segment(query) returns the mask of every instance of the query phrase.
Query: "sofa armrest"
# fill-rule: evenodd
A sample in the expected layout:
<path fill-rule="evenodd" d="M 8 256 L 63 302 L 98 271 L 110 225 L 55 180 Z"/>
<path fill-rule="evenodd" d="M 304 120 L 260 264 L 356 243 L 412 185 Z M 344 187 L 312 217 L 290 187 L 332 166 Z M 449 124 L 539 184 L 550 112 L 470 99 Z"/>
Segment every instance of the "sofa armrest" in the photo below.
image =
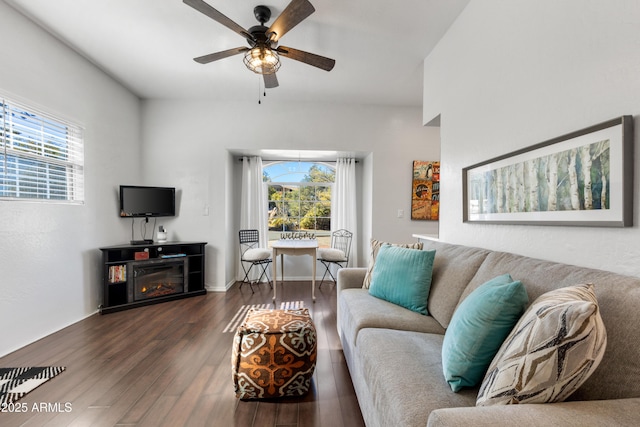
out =
<path fill-rule="evenodd" d="M 339 293 L 341 290 L 351 288 L 362 288 L 364 280 L 367 270 L 366 268 L 343 268 L 338 270 L 337 281 L 337 292 Z"/>
<path fill-rule="evenodd" d="M 535 427 L 543 425 L 584 426 L 592 425 L 613 426 L 629 426 L 636 425 L 640 419 L 640 398 L 629 398 L 594 401 L 576 401 L 547 404 L 498 405 L 494 406 L 482 407 L 449 408 L 436 410 L 431 413 L 427 423 L 427 427 L 460 426 L 488 427 L 501 426 Z"/>

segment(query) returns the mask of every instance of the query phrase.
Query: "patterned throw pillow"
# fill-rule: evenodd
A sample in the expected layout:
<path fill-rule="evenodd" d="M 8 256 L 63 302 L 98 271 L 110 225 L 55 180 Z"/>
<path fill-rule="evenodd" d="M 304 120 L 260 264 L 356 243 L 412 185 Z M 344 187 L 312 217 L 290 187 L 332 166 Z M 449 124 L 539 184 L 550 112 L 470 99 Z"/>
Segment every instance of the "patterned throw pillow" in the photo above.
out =
<path fill-rule="evenodd" d="M 478 407 L 501 404 L 534 403 L 547 403 L 563 401 L 581 386 L 595 370 L 601 361 L 605 351 L 607 339 L 605 327 L 601 318 L 598 305 L 592 285 L 586 284 L 553 290 L 541 296 L 532 303 L 505 341 L 492 362 L 485 376 L 476 403 Z"/>
<path fill-rule="evenodd" d="M 423 243 L 419 242 L 411 244 L 394 244 L 381 241 L 375 239 L 371 239 L 370 244 L 371 247 L 367 272 L 365 276 L 363 284 L 363 288 L 367 289 L 370 287 L 373 270 L 375 265 L 375 261 L 379 250 L 383 245 L 388 245 L 405 248 L 423 250 Z"/>

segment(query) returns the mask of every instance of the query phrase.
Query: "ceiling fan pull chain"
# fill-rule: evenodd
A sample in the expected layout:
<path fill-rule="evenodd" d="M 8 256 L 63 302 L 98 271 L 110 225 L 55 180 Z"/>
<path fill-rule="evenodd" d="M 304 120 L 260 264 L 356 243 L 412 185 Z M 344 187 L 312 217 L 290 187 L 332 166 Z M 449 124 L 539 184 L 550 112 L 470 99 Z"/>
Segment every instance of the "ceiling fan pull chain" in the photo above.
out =
<path fill-rule="evenodd" d="M 258 95 L 259 93 L 258 100 L 258 104 L 261 104 L 261 96 L 262 98 L 266 97 L 266 87 L 263 89 L 262 90 L 261 84 L 262 78 L 259 77 L 258 80 L 259 83 L 258 88 Z"/>

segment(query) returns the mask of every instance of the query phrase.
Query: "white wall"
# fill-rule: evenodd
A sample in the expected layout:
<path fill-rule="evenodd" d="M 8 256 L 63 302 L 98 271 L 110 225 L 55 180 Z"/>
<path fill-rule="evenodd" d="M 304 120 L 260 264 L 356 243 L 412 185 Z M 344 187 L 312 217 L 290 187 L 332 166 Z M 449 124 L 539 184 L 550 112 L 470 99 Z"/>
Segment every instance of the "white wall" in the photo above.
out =
<path fill-rule="evenodd" d="M 10 7 L 0 1 L 0 28 L 20 43 L 6 43 L 3 48 L 4 59 L 0 72 L 0 91 L 82 124 L 85 129 L 85 204 L 80 206 L 58 204 L 0 201 L 0 322 L 7 326 L 0 341 L 1 356 L 96 312 L 100 300 L 101 268 L 99 247 L 130 241 L 131 223 L 118 217 L 117 189 L 120 184 L 170 185 L 178 188 L 178 217 L 157 221 L 168 228 L 170 240 L 207 240 L 207 288 L 221 290 L 233 279 L 236 261 L 234 220 L 237 197 L 233 180 L 236 165 L 228 150 L 265 148 L 350 150 L 370 153 L 363 162 L 363 194 L 355 195 L 361 199 L 363 216 L 362 243 L 373 237 L 395 241 L 412 241 L 412 233 L 433 234 L 438 223 L 409 221 L 411 161 L 439 158 L 439 137 L 437 129 L 423 128 L 420 108 L 324 105 L 320 104 L 255 105 L 253 99 L 235 104 L 176 100 L 143 101 Z M 396 219 L 397 209 L 404 209 L 406 218 Z M 361 260 L 367 251 L 360 249 Z M 263 128 L 271 132 L 265 138 Z"/>
<path fill-rule="evenodd" d="M 234 278 L 237 253 L 236 247 L 237 229 L 235 221 L 239 183 L 228 181 L 238 179 L 239 164 L 228 155 L 230 149 L 320 149 L 371 153 L 363 162 L 363 170 L 371 172 L 372 176 L 363 177 L 363 191 L 372 191 L 373 195 L 354 195 L 362 200 L 363 225 L 372 227 L 361 231 L 361 240 L 373 237 L 400 242 L 411 242 L 413 233 L 433 233 L 438 223 L 410 220 L 411 170 L 413 160 L 440 158 L 438 129 L 422 127 L 420 108 L 403 108 L 317 104 L 255 104 L 253 100 L 224 103 L 202 101 L 148 100 L 143 103 L 144 174 L 148 182 L 173 185 L 182 190 L 180 216 L 166 223 L 179 239 L 208 241 L 207 288 L 222 291 Z M 405 210 L 405 218 L 396 218 L 397 209 Z M 366 250 L 360 248 L 361 259 L 365 259 Z M 209 206 L 209 216 L 204 215 L 205 206 Z"/>
<path fill-rule="evenodd" d="M 118 183 L 139 180 L 138 162 L 140 157 L 139 134 L 140 109 L 138 100 L 118 84 L 5 4 L 0 1 L 0 28 L 13 40 L 3 44 L 3 60 L 0 69 L 0 92 L 77 122 L 85 127 L 85 204 L 80 206 L 59 204 L 7 201 L 0 201 L 0 322 L 3 326 L 0 342 L 0 356 L 12 351 L 96 312 L 99 300 L 100 266 L 99 246 L 119 243 L 129 240 L 127 228 L 118 217 L 116 201 Z"/>
<path fill-rule="evenodd" d="M 634 223 L 633 228 L 613 229 L 606 228 L 462 224 L 462 168 L 493 157 L 627 114 L 636 116 L 640 113 L 640 49 L 640 3 L 636 1 L 572 0 L 484 0 L 470 3 L 425 62 L 423 123 L 441 114 L 442 167 L 440 236 L 445 241 L 514 252 L 531 256 L 640 276 L 640 232 L 638 228 L 638 186 L 640 162 L 636 153 Z M 636 144 L 640 135 L 640 126 L 635 119 Z"/>

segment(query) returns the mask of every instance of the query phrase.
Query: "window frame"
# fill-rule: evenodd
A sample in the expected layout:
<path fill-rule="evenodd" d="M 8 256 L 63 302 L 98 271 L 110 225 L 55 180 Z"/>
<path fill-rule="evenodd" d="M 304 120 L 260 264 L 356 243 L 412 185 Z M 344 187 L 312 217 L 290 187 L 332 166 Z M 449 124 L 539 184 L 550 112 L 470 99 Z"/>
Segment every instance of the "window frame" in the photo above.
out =
<path fill-rule="evenodd" d="M 84 129 L 79 125 L 71 121 L 10 97 L 0 94 L 0 200 L 11 201 L 74 204 L 84 204 Z"/>
<path fill-rule="evenodd" d="M 278 200 L 272 200 L 269 196 L 269 187 L 279 186 L 284 188 L 289 187 L 296 187 L 300 189 L 307 187 L 329 187 L 332 196 L 335 182 L 316 182 L 312 181 L 308 182 L 302 181 L 264 181 L 264 187 L 268 207 L 274 202 L 278 203 Z M 325 230 L 313 230 L 320 243 L 324 242 L 325 240 L 329 241 L 331 233 L 331 229 L 330 225 L 331 219 L 331 200 L 325 202 L 329 207 L 329 216 L 313 216 L 316 220 L 316 227 L 318 218 L 327 218 L 329 227 Z M 297 217 L 298 230 L 274 230 L 269 227 L 268 234 L 278 233 L 278 237 L 281 233 L 294 232 L 303 232 L 306 230 L 300 228 L 300 224 L 304 218 L 302 204 L 308 201 L 302 199 L 302 192 L 299 192 L 297 203 L 299 203 L 299 211 Z M 307 160 L 303 163 L 311 163 L 310 168 L 314 165 L 318 165 L 335 171 L 335 165 L 331 165 L 326 162 L 320 161 Z M 296 163 L 296 160 L 286 160 L 284 161 L 273 161 L 263 165 L 263 171 L 268 171 L 269 166 L 279 163 Z M 277 238 L 269 236 L 268 242 L 270 243 L 278 239 Z M 310 202 L 316 204 L 322 202 L 316 198 Z M 287 199 L 284 194 L 280 202 L 285 203 Z M 321 246 L 328 246 L 328 244 L 321 244 Z"/>

